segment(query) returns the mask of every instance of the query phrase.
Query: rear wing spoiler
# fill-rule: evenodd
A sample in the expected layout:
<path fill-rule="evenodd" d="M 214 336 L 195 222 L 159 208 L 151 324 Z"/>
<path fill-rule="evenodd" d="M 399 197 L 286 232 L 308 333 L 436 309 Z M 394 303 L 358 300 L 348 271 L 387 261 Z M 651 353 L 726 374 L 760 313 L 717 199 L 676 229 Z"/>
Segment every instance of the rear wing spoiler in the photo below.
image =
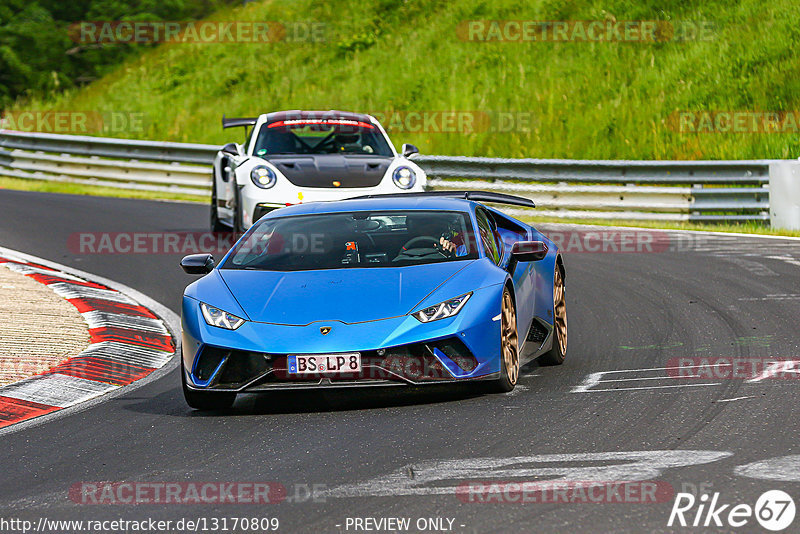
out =
<path fill-rule="evenodd" d="M 223 129 L 234 127 L 246 127 L 255 125 L 259 118 L 226 118 L 223 114 L 222 121 L 222 125 Z"/>
<path fill-rule="evenodd" d="M 369 199 L 399 197 L 447 197 L 456 198 L 474 201 L 520 206 L 531 208 L 535 208 L 535 204 L 533 200 L 526 198 L 501 193 L 481 191 L 426 191 L 428 192 L 379 194 L 354 197 L 354 199 Z"/>
<path fill-rule="evenodd" d="M 258 120 L 258 118 L 226 118 L 223 113 L 222 121 L 222 125 L 223 129 L 234 127 L 244 127 L 245 140 L 247 140 L 249 132 L 249 127 L 254 126 Z"/>

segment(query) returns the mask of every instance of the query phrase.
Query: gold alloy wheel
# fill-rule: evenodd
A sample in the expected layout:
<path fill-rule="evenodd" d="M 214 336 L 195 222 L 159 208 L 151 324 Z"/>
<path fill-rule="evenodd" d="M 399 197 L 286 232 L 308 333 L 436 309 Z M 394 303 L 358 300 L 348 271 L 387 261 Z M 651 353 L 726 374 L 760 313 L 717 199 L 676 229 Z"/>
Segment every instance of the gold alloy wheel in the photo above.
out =
<path fill-rule="evenodd" d="M 502 350 L 505 370 L 508 381 L 512 386 L 516 384 L 518 378 L 519 372 L 518 335 L 517 337 L 516 316 L 512 299 L 510 293 L 506 290 L 503 295 L 502 319 Z"/>
<path fill-rule="evenodd" d="M 554 308 L 556 336 L 561 355 L 566 355 L 567 345 L 567 314 L 565 296 L 565 288 L 560 269 L 557 266 L 555 270 L 554 289 Z"/>

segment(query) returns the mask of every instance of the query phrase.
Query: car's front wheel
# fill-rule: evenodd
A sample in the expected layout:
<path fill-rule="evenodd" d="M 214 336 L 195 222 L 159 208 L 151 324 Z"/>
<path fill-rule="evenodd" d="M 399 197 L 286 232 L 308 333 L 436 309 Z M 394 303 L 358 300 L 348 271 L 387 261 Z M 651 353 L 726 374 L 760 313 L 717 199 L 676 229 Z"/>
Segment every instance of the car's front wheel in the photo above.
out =
<path fill-rule="evenodd" d="M 518 340 L 515 305 L 510 291 L 507 286 L 503 291 L 501 313 L 501 354 L 500 377 L 492 383 L 491 390 L 495 392 L 510 392 L 516 385 L 519 375 L 520 367 L 518 347 Z"/>
<path fill-rule="evenodd" d="M 181 361 L 181 374 L 182 388 L 185 400 L 190 407 L 202 411 L 208 411 L 223 410 L 231 407 L 236 399 L 236 393 L 197 391 L 191 390 L 187 387 L 184 367 Z"/>

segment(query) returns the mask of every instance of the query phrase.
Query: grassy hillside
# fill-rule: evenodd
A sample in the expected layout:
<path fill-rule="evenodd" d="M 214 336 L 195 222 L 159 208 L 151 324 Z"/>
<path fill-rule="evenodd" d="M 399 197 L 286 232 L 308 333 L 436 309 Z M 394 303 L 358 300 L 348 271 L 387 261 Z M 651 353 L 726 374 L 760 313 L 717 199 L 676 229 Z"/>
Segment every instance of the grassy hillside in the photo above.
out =
<path fill-rule="evenodd" d="M 54 100 L 19 102 L 16 108 L 145 112 L 145 131 L 119 132 L 118 136 L 193 142 L 222 143 L 239 137 L 240 133 L 220 130 L 220 116 L 246 116 L 272 110 L 306 108 L 386 112 L 453 111 L 490 119 L 491 125 L 476 132 L 405 131 L 396 125 L 390 132 L 395 143 L 412 142 L 425 153 L 520 157 L 670 159 L 790 158 L 800 156 L 800 130 L 783 133 L 678 133 L 674 114 L 684 111 L 800 111 L 800 11 L 792 0 L 673 1 L 668 9 L 655 0 L 625 1 L 396 0 L 320 2 L 311 0 L 268 0 L 218 12 L 213 20 L 281 21 L 291 33 L 314 21 L 323 38 L 318 41 L 288 39 L 267 44 L 168 44 L 149 51 L 86 88 L 66 93 Z M 705 25 L 703 38 L 654 42 L 480 42 L 463 40 L 464 20 L 667 20 L 673 29 L 689 23 Z M 492 131 L 502 113 L 528 123 L 502 132 Z"/>

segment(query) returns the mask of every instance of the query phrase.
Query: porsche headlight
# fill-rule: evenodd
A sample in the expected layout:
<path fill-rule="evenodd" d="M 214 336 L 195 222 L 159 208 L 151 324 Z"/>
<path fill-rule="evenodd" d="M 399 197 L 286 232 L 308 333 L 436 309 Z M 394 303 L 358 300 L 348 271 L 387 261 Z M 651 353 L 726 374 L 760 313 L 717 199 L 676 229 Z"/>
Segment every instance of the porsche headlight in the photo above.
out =
<path fill-rule="evenodd" d="M 272 187 L 276 184 L 277 180 L 275 173 L 270 169 L 262 164 L 253 168 L 250 173 L 251 179 L 256 186 L 263 189 L 268 189 Z"/>
<path fill-rule="evenodd" d="M 392 177 L 394 184 L 398 187 L 405 190 L 410 189 L 416 184 L 416 173 L 409 167 L 401 166 L 393 171 Z"/>
<path fill-rule="evenodd" d="M 241 326 L 246 321 L 234 315 L 201 302 L 200 306 L 203 316 L 208 325 L 222 328 L 230 330 L 234 330 Z"/>
<path fill-rule="evenodd" d="M 471 292 L 432 306 L 427 307 L 412 314 L 414 317 L 421 322 L 425 323 L 454 316 L 458 314 L 472 294 Z"/>

